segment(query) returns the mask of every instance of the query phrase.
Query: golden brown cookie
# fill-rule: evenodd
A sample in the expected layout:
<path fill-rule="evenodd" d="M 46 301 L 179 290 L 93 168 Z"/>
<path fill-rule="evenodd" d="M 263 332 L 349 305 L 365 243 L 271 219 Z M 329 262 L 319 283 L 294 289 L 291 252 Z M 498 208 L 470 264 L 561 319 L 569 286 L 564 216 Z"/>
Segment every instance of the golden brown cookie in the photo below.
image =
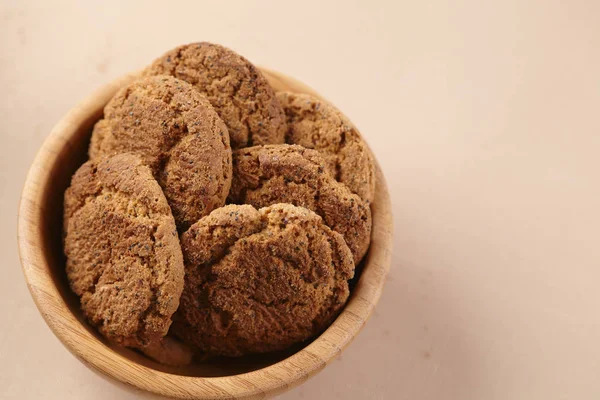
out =
<path fill-rule="evenodd" d="M 228 201 L 232 203 L 253 205 L 258 208 L 277 203 L 289 203 L 312 210 L 322 217 L 329 227 L 343 236 L 354 257 L 355 264 L 359 263 L 368 249 L 370 241 L 371 225 L 371 214 L 369 205 L 345 186 L 334 179 L 328 171 L 324 160 L 318 152 L 296 145 L 283 144 L 252 147 L 233 151 L 233 182 Z"/>
<path fill-rule="evenodd" d="M 224 204 L 231 182 L 231 153 L 227 128 L 207 100 L 188 83 L 168 76 L 154 76 L 141 79 L 120 90 L 104 109 L 104 119 L 98 122 L 94 128 L 89 151 L 90 158 L 94 160 L 104 156 L 127 152 L 136 152 L 150 168 L 164 191 L 178 226 L 183 230 L 203 216 Z"/>
<path fill-rule="evenodd" d="M 368 203 L 372 202 L 374 197 L 375 183 L 374 167 L 370 152 L 357 129 L 343 114 L 332 105 L 307 94 L 301 94 L 289 92 L 278 92 L 277 96 L 286 114 L 288 129 L 284 139 L 287 144 L 297 144 L 307 148 L 318 150 L 326 160 L 328 168 L 336 179 L 347 186 L 352 192 L 357 194 Z"/>
<path fill-rule="evenodd" d="M 248 205 L 230 205 L 216 210 L 196 223 L 181 237 L 186 267 L 186 279 L 184 291 L 172 330 L 177 335 L 206 354 L 233 356 L 279 350 L 310 338 L 324 330 L 334 320 L 349 296 L 348 281 L 354 275 L 354 266 L 351 253 L 341 236 L 326 226 L 318 215 L 304 208 L 285 204 L 278 204 L 257 210 Z"/>
<path fill-rule="evenodd" d="M 72 290 L 80 297 L 81 307 L 87 319 L 107 338 L 123 345 L 143 349 L 156 344 L 165 336 L 171 323 L 171 317 L 178 307 L 184 279 L 183 259 L 175 225 L 169 206 L 160 187 L 153 177 L 149 168 L 143 165 L 140 158 L 131 154 L 121 154 L 98 162 L 88 161 L 73 175 L 71 185 L 65 193 L 64 206 L 64 250 L 67 258 L 66 271 Z"/>
<path fill-rule="evenodd" d="M 286 128 L 284 114 L 271 87 L 258 69 L 247 60 L 231 50 L 222 46 L 205 42 L 180 46 L 166 53 L 145 70 L 145 75 L 155 75 L 159 74 L 170 75 L 188 82 L 205 95 L 228 127 L 233 149 L 256 145 L 274 143 L 282 143 Z"/>

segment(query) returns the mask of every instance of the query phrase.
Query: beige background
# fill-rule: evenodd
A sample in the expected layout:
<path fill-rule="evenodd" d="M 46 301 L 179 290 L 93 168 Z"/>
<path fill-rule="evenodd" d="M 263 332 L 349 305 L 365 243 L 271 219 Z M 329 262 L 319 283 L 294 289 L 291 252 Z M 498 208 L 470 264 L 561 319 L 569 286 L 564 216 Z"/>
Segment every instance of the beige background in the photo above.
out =
<path fill-rule="evenodd" d="M 326 370 L 282 398 L 287 399 L 585 399 L 600 398 L 600 289 L 600 158 L 600 1 L 376 1 L 327 3 L 320 1 L 270 2 L 186 2 L 176 8 L 144 2 L 92 1 L 1 1 L 0 6 L 0 170 L 2 275 L 0 279 L 0 398 L 91 399 L 134 398 L 89 371 L 64 349 L 43 322 L 29 296 L 19 265 L 16 244 L 16 215 L 19 195 L 29 163 L 50 129 L 69 108 L 100 84 L 145 64 L 169 48 L 188 41 L 209 40 L 228 45 L 255 62 L 297 77 L 333 101 L 359 126 L 379 158 L 391 188 L 396 230 L 392 272 L 376 312 L 355 342 Z"/>

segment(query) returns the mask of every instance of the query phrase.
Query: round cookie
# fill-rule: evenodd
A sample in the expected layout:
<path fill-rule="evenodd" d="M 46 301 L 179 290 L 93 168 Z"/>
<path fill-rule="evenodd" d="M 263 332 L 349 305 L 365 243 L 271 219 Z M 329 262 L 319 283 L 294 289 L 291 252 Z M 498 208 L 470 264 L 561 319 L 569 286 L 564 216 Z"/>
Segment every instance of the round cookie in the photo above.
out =
<path fill-rule="evenodd" d="M 289 203 L 307 208 L 321 216 L 329 227 L 342 235 L 353 254 L 355 265 L 359 263 L 369 248 L 372 219 L 369 205 L 345 186 L 334 179 L 328 171 L 324 160 L 318 152 L 296 145 L 283 144 L 252 147 L 233 151 L 233 179 L 228 201 L 232 203 L 253 205 L 258 208 L 277 203 Z"/>
<path fill-rule="evenodd" d="M 277 96 L 285 112 L 288 129 L 285 136 L 285 142 L 289 144 L 297 144 L 307 148 L 318 150 L 326 160 L 328 168 L 333 176 L 368 203 L 372 202 L 374 197 L 375 183 L 374 167 L 370 152 L 357 129 L 343 114 L 332 105 L 313 96 L 289 92 L 278 92 Z"/>
<path fill-rule="evenodd" d="M 247 60 L 231 50 L 222 46 L 204 42 L 180 46 L 168 52 L 156 60 L 144 71 L 145 75 L 170 75 L 189 82 L 207 98 L 228 127 L 232 149 L 271 143 L 283 143 L 284 134 L 286 129 L 283 111 L 272 89 L 260 71 Z"/>
<path fill-rule="evenodd" d="M 236 356 L 280 350 L 317 335 L 331 323 L 346 302 L 349 294 L 348 281 L 355 274 L 352 256 L 342 237 L 325 225 L 320 217 L 307 209 L 286 204 L 279 204 L 257 210 L 248 205 L 230 205 L 216 210 L 193 225 L 181 238 L 186 267 L 186 280 L 180 306 L 171 331 L 202 352 L 212 355 Z"/>
<path fill-rule="evenodd" d="M 184 270 L 182 254 L 173 217 L 163 192 L 150 171 L 137 156 L 130 154 L 122 154 L 96 162 L 87 161 L 74 175 L 70 186 L 65 193 L 64 206 L 64 249 L 67 260 L 66 271 L 71 288 L 80 298 L 82 311 L 91 324 L 97 328 L 107 338 L 123 345 L 141 349 L 150 348 L 158 343 L 166 335 L 171 323 L 171 316 L 177 310 L 184 282 Z"/>
<path fill-rule="evenodd" d="M 189 84 L 169 76 L 154 76 L 141 79 L 120 90 L 105 107 L 104 118 L 95 125 L 89 150 L 90 159 L 95 160 L 104 156 L 127 152 L 137 153 L 152 170 L 155 177 L 163 189 L 179 228 L 184 230 L 203 216 L 224 204 L 231 182 L 231 152 L 227 128 L 207 100 Z"/>

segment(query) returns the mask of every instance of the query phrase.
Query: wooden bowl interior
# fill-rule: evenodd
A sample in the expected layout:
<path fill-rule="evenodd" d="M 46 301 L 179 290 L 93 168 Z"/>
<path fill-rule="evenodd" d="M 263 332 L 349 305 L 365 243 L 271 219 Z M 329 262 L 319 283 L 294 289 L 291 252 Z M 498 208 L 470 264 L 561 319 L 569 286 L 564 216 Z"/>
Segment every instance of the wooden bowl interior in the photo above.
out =
<path fill-rule="evenodd" d="M 108 341 L 86 322 L 79 308 L 79 300 L 69 287 L 65 272 L 65 259 L 62 248 L 63 195 L 74 172 L 87 158 L 87 150 L 93 125 L 102 117 L 104 106 L 117 90 L 134 79 L 136 75 L 132 74 L 115 81 L 79 106 L 80 110 L 72 111 L 51 133 L 52 149 L 47 142 L 37 157 L 23 192 L 19 223 L 19 240 L 23 267 L 29 288 L 40 311 L 54 332 L 70 351 L 83 361 L 120 381 L 157 393 L 172 393 L 180 397 L 187 397 L 186 392 L 168 391 L 152 382 L 137 383 L 136 377 L 127 378 L 131 372 L 117 372 L 109 370 L 114 360 L 90 360 L 89 349 L 84 352 L 76 342 L 81 338 L 81 326 L 102 345 L 94 344 L 94 357 L 113 351 L 137 365 L 133 370 L 141 374 L 148 373 L 145 368 L 170 374 L 161 377 L 169 384 L 175 375 L 183 377 L 228 377 L 260 370 L 260 375 L 246 375 L 246 380 L 254 382 L 240 392 L 269 394 L 286 389 L 301 382 L 319 370 L 347 345 L 361 328 L 379 297 L 389 265 L 389 247 L 391 239 L 391 214 L 387 188 L 381 172 L 377 166 L 377 189 L 376 198 L 372 206 L 374 223 L 371 248 L 363 263 L 367 272 L 361 278 L 362 264 L 358 269 L 351 286 L 353 290 L 350 301 L 336 322 L 320 337 L 281 352 L 230 359 L 218 358 L 184 367 L 167 367 L 148 358 L 133 350 L 116 345 Z M 296 80 L 268 70 L 262 71 L 275 89 L 309 93 L 318 96 L 314 91 Z M 283 366 L 282 360 L 286 360 L 288 370 L 283 375 L 261 383 L 270 366 Z M 221 392 L 197 388 L 194 397 L 199 393 L 221 393 L 237 395 L 237 389 Z M 173 384 L 177 388 L 192 381 L 184 380 Z M 30 249 L 32 243 L 39 237 L 39 248 Z M 300 351 L 312 343 L 315 351 Z M 224 387 L 221 381 L 213 381 L 220 387 Z M 65 315 L 64 307 L 68 308 L 70 315 Z M 28 209 L 30 202 L 33 210 Z"/>

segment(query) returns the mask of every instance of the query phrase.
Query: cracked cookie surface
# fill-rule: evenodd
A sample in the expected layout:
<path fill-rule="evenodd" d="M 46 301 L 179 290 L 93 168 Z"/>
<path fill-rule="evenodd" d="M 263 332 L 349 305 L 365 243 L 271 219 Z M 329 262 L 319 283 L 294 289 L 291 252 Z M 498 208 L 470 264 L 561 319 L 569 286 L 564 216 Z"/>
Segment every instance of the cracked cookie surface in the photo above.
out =
<path fill-rule="evenodd" d="M 355 264 L 359 264 L 369 247 L 372 222 L 370 208 L 358 195 L 354 194 L 344 185 L 333 178 L 327 169 L 325 162 L 319 152 L 296 145 L 283 144 L 252 147 L 233 151 L 233 179 L 228 201 L 237 204 L 250 204 L 257 208 L 264 207 L 277 203 L 289 203 L 307 208 L 319 214 L 329 227 L 343 236 L 354 257 Z"/>
<path fill-rule="evenodd" d="M 205 42 L 180 46 L 168 52 L 156 60 L 144 71 L 144 75 L 170 75 L 189 82 L 207 98 L 228 127 L 232 149 L 271 143 L 283 143 L 283 137 L 286 129 L 283 111 L 272 89 L 260 71 L 246 59 L 226 47 Z"/>
<path fill-rule="evenodd" d="M 157 344 L 166 334 L 171 323 L 171 316 L 177 310 L 184 282 L 184 265 L 175 224 L 167 201 L 148 167 L 144 165 L 139 157 L 131 154 L 122 154 L 96 162 L 89 161 L 82 165 L 74 175 L 70 186 L 65 193 L 64 206 L 64 250 L 67 258 L 66 271 L 71 288 L 79 296 L 82 310 L 87 319 L 107 338 L 123 345 L 143 349 Z"/>
<path fill-rule="evenodd" d="M 279 204 L 257 210 L 249 205 L 229 205 L 216 210 L 193 225 L 181 238 L 186 270 L 186 280 L 180 307 L 174 319 L 172 332 L 205 354 L 233 356 L 279 350 L 310 338 L 324 330 L 335 318 L 345 303 L 349 295 L 348 280 L 354 276 L 354 265 L 351 253 L 341 236 L 325 225 L 320 217 L 310 210 L 288 204 Z"/>
<path fill-rule="evenodd" d="M 94 160 L 104 156 L 127 152 L 137 153 L 152 170 L 155 177 L 163 189 L 179 228 L 184 230 L 203 216 L 224 204 L 231 182 L 231 150 L 226 126 L 206 99 L 189 84 L 169 76 L 154 76 L 143 78 L 120 90 L 104 109 L 104 118 L 95 125 L 89 150 L 90 159 Z"/>
<path fill-rule="evenodd" d="M 329 170 L 336 179 L 347 186 L 352 192 L 357 194 L 364 200 L 369 203 L 373 202 L 375 187 L 375 178 L 373 161 L 369 150 L 355 126 L 334 106 L 311 95 L 288 92 L 278 92 L 277 96 L 285 112 L 287 123 L 287 130 L 284 141 L 289 144 L 297 144 L 307 148 L 318 150 L 325 159 Z"/>

